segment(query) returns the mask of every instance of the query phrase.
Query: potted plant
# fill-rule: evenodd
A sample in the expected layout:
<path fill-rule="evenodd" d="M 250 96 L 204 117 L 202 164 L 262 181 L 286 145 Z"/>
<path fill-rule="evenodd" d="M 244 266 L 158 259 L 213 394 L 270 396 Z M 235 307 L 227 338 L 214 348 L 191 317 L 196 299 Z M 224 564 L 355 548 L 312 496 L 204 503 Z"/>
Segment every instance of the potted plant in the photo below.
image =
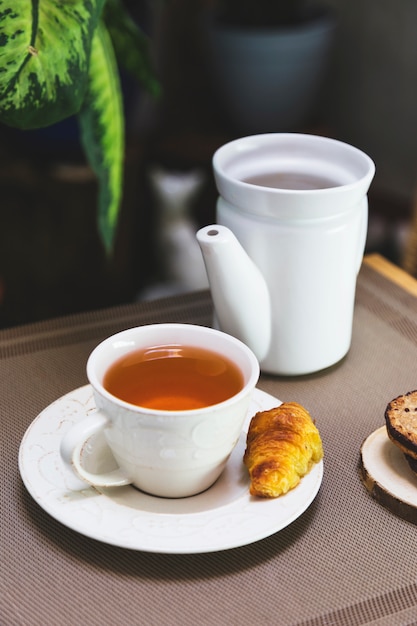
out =
<path fill-rule="evenodd" d="M 296 130 L 308 123 L 314 114 L 318 96 L 327 70 L 336 21 L 330 11 L 313 0 L 218 0 L 206 23 L 207 47 L 214 85 L 217 90 L 220 103 L 237 131 L 249 133 Z"/>
<path fill-rule="evenodd" d="M 38 0 L 32 3 L 25 0 L 2 0 L 0 9 L 0 122 L 12 127 L 25 130 L 46 127 L 75 115 L 79 122 L 81 142 L 87 158 L 97 177 L 99 190 L 98 224 L 101 237 L 107 251 L 112 249 L 122 196 L 124 147 L 124 122 L 123 97 L 119 72 L 119 63 L 155 96 L 160 92 L 151 64 L 148 39 L 129 14 L 122 0 Z"/>

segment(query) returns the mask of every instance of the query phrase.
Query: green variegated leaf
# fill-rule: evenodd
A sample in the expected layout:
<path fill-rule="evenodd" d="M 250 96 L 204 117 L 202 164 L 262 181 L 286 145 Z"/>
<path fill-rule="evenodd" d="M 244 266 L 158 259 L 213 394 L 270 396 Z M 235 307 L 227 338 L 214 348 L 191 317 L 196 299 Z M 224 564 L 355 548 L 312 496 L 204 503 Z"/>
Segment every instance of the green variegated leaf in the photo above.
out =
<path fill-rule="evenodd" d="M 97 175 L 99 184 L 99 230 L 107 251 L 111 251 L 121 202 L 123 175 L 124 147 L 124 119 L 118 71 L 110 37 L 103 23 L 100 23 L 94 35 L 91 53 L 88 88 L 84 104 L 78 116 L 81 130 L 81 136 L 85 151 L 90 163 Z"/>
<path fill-rule="evenodd" d="M 24 129 L 47 126 L 78 112 L 83 101 L 86 85 L 91 43 L 105 0 L 0 0 L 0 121 Z"/>
<path fill-rule="evenodd" d="M 123 68 L 142 84 L 151 95 L 159 97 L 161 89 L 159 81 L 156 79 L 150 52 L 150 43 L 149 39 L 133 20 L 126 10 L 121 0 L 107 0 L 104 10 L 103 16 L 105 20 L 106 26 L 111 36 L 117 59 Z"/>

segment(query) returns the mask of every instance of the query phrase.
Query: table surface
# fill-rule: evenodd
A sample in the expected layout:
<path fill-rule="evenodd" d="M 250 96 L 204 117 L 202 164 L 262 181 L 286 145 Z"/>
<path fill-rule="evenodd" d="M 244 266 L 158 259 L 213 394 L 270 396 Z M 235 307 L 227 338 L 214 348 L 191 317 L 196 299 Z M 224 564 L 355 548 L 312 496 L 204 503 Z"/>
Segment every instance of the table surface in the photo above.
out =
<path fill-rule="evenodd" d="M 417 618 L 417 526 L 391 513 L 370 496 L 361 482 L 358 467 L 361 444 L 368 435 L 384 423 L 384 409 L 391 398 L 417 387 L 417 282 L 375 254 L 365 260 L 358 278 L 352 345 L 348 355 L 336 366 L 313 375 L 290 378 L 261 375 L 258 388 L 284 401 L 295 400 L 309 408 L 322 435 L 325 451 L 324 478 L 316 499 L 300 517 L 281 531 L 246 546 L 203 554 L 163 554 L 122 548 L 84 536 L 51 517 L 28 493 L 19 475 L 18 458 L 22 437 L 37 415 L 56 399 L 86 384 L 85 362 L 94 345 L 109 334 L 137 324 L 170 321 L 210 325 L 212 310 L 208 292 L 194 293 L 152 302 L 138 303 L 0 331 L 1 453 L 1 526 L 0 623 L 8 625 L 82 624 L 210 625 L 214 624 L 312 626 L 416 624 Z M 56 462 L 45 464 L 45 472 L 57 472 Z M 223 532 L 214 522 L 213 532 Z M 89 491 L 93 503 L 97 493 Z"/>
<path fill-rule="evenodd" d="M 408 273 L 379 254 L 374 253 L 367 255 L 364 259 L 364 264 L 374 269 L 378 272 L 391 280 L 413 295 L 417 296 L 417 280 Z"/>

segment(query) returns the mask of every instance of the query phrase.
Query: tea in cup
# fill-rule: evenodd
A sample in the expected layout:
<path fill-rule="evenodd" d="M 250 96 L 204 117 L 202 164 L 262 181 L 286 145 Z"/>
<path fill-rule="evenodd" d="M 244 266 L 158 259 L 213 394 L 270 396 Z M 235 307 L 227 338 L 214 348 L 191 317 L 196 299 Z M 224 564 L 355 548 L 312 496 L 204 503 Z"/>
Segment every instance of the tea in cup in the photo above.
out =
<path fill-rule="evenodd" d="M 130 484 L 152 495 L 175 498 L 194 495 L 207 489 L 217 480 L 239 438 L 253 392 L 259 377 L 259 364 L 251 350 L 239 340 L 223 332 L 209 328 L 186 324 L 156 324 L 125 330 L 106 339 L 93 350 L 87 362 L 87 376 L 93 389 L 97 411 L 74 425 L 64 436 L 61 445 L 61 455 L 82 479 L 97 487 L 112 487 Z M 105 474 L 93 474 L 82 466 L 82 452 L 88 439 L 102 431 L 119 467 L 115 471 Z"/>

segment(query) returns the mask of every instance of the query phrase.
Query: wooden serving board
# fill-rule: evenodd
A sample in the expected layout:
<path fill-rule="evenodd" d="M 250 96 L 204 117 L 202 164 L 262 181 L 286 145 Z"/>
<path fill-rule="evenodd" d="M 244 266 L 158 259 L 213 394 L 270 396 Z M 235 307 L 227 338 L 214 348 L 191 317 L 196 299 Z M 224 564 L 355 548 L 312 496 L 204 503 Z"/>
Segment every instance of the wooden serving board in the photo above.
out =
<path fill-rule="evenodd" d="M 361 446 L 360 463 L 361 478 L 366 488 L 373 498 L 395 514 L 408 521 L 417 524 L 417 476 L 410 468 L 402 452 L 388 437 L 385 425 L 370 434 Z"/>

